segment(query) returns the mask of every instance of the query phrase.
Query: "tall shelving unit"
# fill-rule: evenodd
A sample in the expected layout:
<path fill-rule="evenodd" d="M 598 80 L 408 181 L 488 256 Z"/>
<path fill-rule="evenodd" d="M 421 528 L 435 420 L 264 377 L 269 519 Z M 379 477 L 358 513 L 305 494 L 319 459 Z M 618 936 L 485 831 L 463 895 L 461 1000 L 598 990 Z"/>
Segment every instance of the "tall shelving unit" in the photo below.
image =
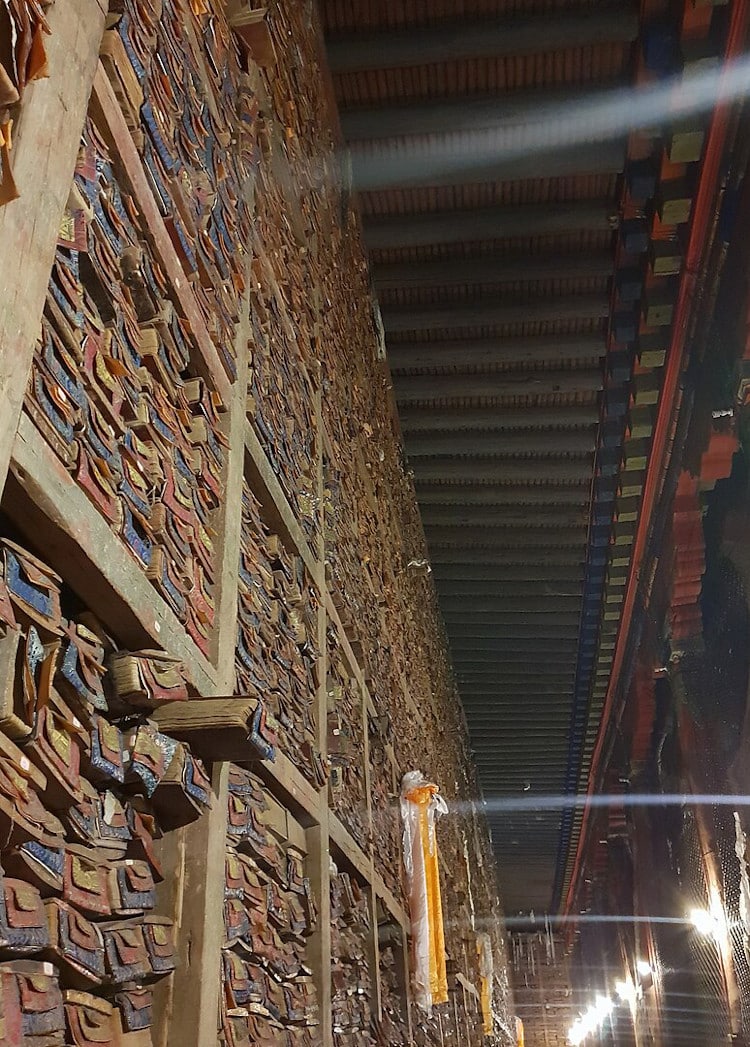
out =
<path fill-rule="evenodd" d="M 319 788 L 280 747 L 275 759 L 251 764 L 288 820 L 289 838 L 306 850 L 307 871 L 318 906 L 317 928 L 308 945 L 320 1012 L 319 1043 L 333 1047 L 331 960 L 331 858 L 363 891 L 369 916 L 367 951 L 373 1014 L 379 1015 L 385 997 L 383 951 L 387 951 L 388 980 L 399 987 L 410 1040 L 442 1044 L 482 1042 L 476 990 L 467 967 L 452 986 L 452 999 L 425 1033 L 411 1005 L 408 986 L 408 917 L 400 890 L 399 855 L 380 852 L 378 818 L 398 819 L 397 790 L 409 754 L 422 751 L 428 773 L 442 764 L 453 776 L 451 796 L 466 801 L 467 768 L 450 762 L 461 749 L 464 728 L 458 708 L 444 727 L 454 738 L 447 754 L 429 750 L 440 742 L 432 726 L 446 714 L 441 707 L 425 718 L 425 695 L 414 694 L 403 669 L 395 668 L 396 694 L 383 694 L 368 665 L 358 629 L 327 558 L 325 462 L 339 454 L 326 420 L 331 404 L 322 365 L 311 359 L 302 384 L 312 391 L 313 456 L 309 463 L 312 516 L 302 519 L 287 497 L 268 437 L 247 409 L 252 353 L 261 351 L 253 324 L 261 284 L 279 309 L 274 321 L 294 337 L 298 326 L 255 232 L 241 248 L 245 266 L 231 355 L 236 373 L 226 366 L 148 179 L 134 135 L 115 89 L 117 73 L 97 58 L 108 14 L 95 2 L 57 3 L 50 9 L 49 78 L 32 85 L 22 103 L 14 158 L 22 198 L 0 211 L 0 238 L 19 247 L 20 266 L 8 251 L 0 260 L 1 282 L 12 290 L 0 321 L 0 374 L 6 407 L 0 418 L 0 512 L 124 649 L 160 648 L 179 659 L 192 692 L 203 698 L 234 695 L 243 491 L 248 489 L 259 504 L 263 522 L 289 556 L 301 559 L 317 606 L 314 716 L 315 746 L 323 762 L 329 757 L 331 710 L 329 649 L 346 675 L 352 732 L 360 741 L 362 807 L 357 839 L 345 820 L 346 795 L 329 782 Z M 21 406 L 36 349 L 40 319 L 86 112 L 109 149 L 120 185 L 128 193 L 147 232 L 148 251 L 161 270 L 167 294 L 190 334 L 190 374 L 201 378 L 222 403 L 221 434 L 225 450 L 220 504 L 213 514 L 215 619 L 206 651 L 201 650 L 175 612 Z M 173 976 L 159 985 L 153 1044 L 216 1047 L 220 1007 L 229 763 L 212 764 L 213 806 L 200 820 L 163 838 L 161 858 L 168 875 L 159 892 L 159 912 L 175 921 L 181 963 Z M 470 846 L 485 902 L 481 916 L 491 922 L 499 917 L 486 828 L 474 813 Z M 264 133 L 281 138 L 262 70 L 250 50 L 246 80 L 263 100 Z M 358 449 L 354 458 L 369 512 L 377 516 L 381 507 L 367 463 Z M 393 611 L 371 585 L 382 640 L 389 643 L 400 623 L 389 620 Z M 498 1008 L 507 1004 L 501 929 L 495 926 Z M 199 4 L 186 24 L 194 37 L 202 18 L 223 22 L 224 11 Z M 409 748 L 401 753 L 382 723 L 384 716 L 409 734 Z M 252 170 L 239 191 L 251 214 L 259 187 Z M 318 345 L 327 335 L 323 301 L 312 301 Z M 377 363 L 382 398 L 387 401 L 387 369 Z M 373 796 L 390 799 L 391 810 L 373 807 Z M 371 736 L 378 744 L 378 768 L 370 757 Z M 446 898 L 446 911 L 456 917 L 451 896 Z M 315 38 L 318 30 L 312 15 L 309 32 Z"/>

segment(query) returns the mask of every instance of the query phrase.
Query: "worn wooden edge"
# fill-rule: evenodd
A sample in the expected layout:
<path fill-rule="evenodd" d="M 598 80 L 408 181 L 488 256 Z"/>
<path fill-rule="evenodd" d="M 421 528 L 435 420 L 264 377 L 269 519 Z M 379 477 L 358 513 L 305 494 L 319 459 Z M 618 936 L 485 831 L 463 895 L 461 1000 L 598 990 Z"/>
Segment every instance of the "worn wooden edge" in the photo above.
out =
<path fill-rule="evenodd" d="M 355 840 L 334 812 L 329 809 L 329 834 L 332 854 L 336 851 L 344 861 L 355 870 L 364 883 L 372 883 L 372 856 L 365 852 Z"/>
<path fill-rule="evenodd" d="M 27 416 L 22 414 L 12 455 L 11 472 L 1 506 L 26 537 L 42 550 L 49 563 L 102 621 L 121 645 L 135 648 L 158 645 L 182 660 L 188 679 L 203 696 L 216 691 L 216 671 L 188 635 L 183 625 L 146 577 L 143 571 L 50 448 Z"/>
<path fill-rule="evenodd" d="M 174 248 L 146 177 L 141 160 L 111 85 L 100 62 L 93 83 L 92 110 L 102 123 L 101 130 L 113 150 L 113 162 L 123 170 L 143 219 L 144 232 L 150 240 L 174 290 L 181 310 L 189 325 L 200 355 L 193 362 L 200 373 L 220 395 L 226 405 L 230 400 L 230 382 L 214 344 L 209 335 L 185 273 Z"/>
<path fill-rule="evenodd" d="M 266 522 L 278 532 L 292 552 L 296 552 L 303 560 L 308 571 L 321 593 L 324 587 L 322 563 L 314 556 L 276 475 L 268 459 L 252 424 L 248 421 L 245 430 L 245 475 L 253 492 L 260 502 Z"/>
<path fill-rule="evenodd" d="M 171 1012 L 168 1043 L 178 1045 L 189 1044 L 195 1047 L 217 1047 L 220 1027 L 221 953 L 225 935 L 223 907 L 224 901 L 226 849 L 226 827 L 229 773 L 229 763 L 214 764 L 212 776 L 213 802 L 211 810 L 185 829 L 183 899 L 179 937 L 180 963 L 174 975 L 174 999 L 177 1004 Z"/>
<path fill-rule="evenodd" d="M 306 829 L 313 825 L 319 825 L 326 808 L 321 805 L 320 793 L 305 778 L 284 753 L 277 751 L 275 760 L 254 762 L 251 767 L 252 772 L 262 779 L 274 796 L 285 806 L 302 827 Z"/>
<path fill-rule="evenodd" d="M 382 877 L 378 871 L 373 868 L 372 877 L 372 881 L 377 897 L 381 902 L 391 916 L 398 922 L 404 931 L 408 934 L 410 929 L 410 923 L 408 914 L 404 906 L 398 902 L 391 891 L 385 884 Z"/>
<path fill-rule="evenodd" d="M 250 336 L 250 315 L 249 294 L 243 297 L 240 321 L 237 327 L 235 341 L 238 374 L 232 392 L 229 414 L 228 436 L 229 442 L 226 465 L 226 479 L 219 532 L 220 578 L 218 589 L 215 640 L 216 654 L 220 683 L 226 694 L 235 690 L 235 661 L 239 568 L 242 531 L 242 502 L 244 481 L 246 388 L 249 365 L 248 340 Z M 250 258 L 248 253 L 245 286 L 249 286 Z"/>
<path fill-rule="evenodd" d="M 46 12 L 51 32 L 45 43 L 49 76 L 27 84 L 15 129 L 11 159 L 20 197 L 0 208 L 0 285 L 3 294 L 0 321 L 0 492 L 4 485 L 30 373 L 61 222 L 70 190 L 103 30 L 106 5 L 92 0 L 72 0 L 51 6 Z"/>

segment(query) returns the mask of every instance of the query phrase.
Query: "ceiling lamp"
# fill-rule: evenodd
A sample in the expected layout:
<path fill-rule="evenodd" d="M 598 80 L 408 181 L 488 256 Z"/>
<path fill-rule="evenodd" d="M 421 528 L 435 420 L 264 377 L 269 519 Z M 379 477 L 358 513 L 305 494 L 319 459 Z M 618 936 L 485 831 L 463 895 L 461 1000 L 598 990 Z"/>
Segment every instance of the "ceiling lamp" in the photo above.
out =
<path fill-rule="evenodd" d="M 721 931 L 722 923 L 721 917 L 717 914 L 706 909 L 695 908 L 690 911 L 689 916 L 690 921 L 697 932 L 702 935 L 708 937 L 719 937 Z"/>

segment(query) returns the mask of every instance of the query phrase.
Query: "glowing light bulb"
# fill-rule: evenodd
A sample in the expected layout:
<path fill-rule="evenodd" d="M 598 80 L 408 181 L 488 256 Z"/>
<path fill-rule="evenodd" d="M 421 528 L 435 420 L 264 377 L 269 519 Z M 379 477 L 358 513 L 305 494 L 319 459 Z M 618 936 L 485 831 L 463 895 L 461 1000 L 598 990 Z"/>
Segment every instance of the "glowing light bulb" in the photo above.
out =
<path fill-rule="evenodd" d="M 705 909 L 694 908 L 690 911 L 689 916 L 691 923 L 698 933 L 707 937 L 714 937 L 718 936 L 720 929 L 720 921 L 717 915 Z"/>
<path fill-rule="evenodd" d="M 627 1003 L 631 1006 L 635 1004 L 637 997 L 637 990 L 629 976 L 626 980 L 617 982 L 615 986 L 615 990 L 619 998 L 623 1003 Z"/>
<path fill-rule="evenodd" d="M 638 960 L 636 964 L 636 968 L 638 975 L 642 978 L 648 978 L 652 973 L 651 966 L 646 960 Z"/>

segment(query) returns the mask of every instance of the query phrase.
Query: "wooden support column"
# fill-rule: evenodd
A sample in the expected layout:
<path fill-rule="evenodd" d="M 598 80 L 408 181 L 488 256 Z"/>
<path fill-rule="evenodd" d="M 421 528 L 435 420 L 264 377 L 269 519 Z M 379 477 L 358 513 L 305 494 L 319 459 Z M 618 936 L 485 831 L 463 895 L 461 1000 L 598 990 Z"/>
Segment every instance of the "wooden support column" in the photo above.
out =
<path fill-rule="evenodd" d="M 213 767 L 212 785 L 215 798 L 211 810 L 185 831 L 183 890 L 185 901 L 182 921 L 177 934 L 180 950 L 180 965 L 175 975 L 175 1004 L 172 1010 L 167 1043 L 172 1047 L 188 1044 L 192 1047 L 216 1047 L 218 1040 L 220 992 L 221 988 L 221 950 L 225 935 L 223 909 L 225 875 L 226 817 L 228 795 L 229 763 L 219 763 Z"/>
<path fill-rule="evenodd" d="M 229 762 L 214 763 L 212 777 L 215 799 L 211 812 L 179 833 L 182 859 L 180 909 L 170 914 L 179 928 L 180 949 L 187 954 L 170 981 L 161 1035 L 162 1047 L 179 1047 L 186 1042 L 199 1047 L 216 1047 L 220 1027 L 221 951 L 224 938 L 224 898 Z M 218 528 L 217 560 L 220 572 L 215 633 L 213 644 L 217 673 L 216 694 L 227 695 L 235 691 L 235 647 L 245 454 L 247 380 L 249 365 L 250 311 L 249 294 L 244 295 L 235 336 L 237 378 L 231 392 L 226 433 L 229 441 L 222 512 Z M 245 271 L 246 287 L 250 286 L 251 255 L 248 250 Z M 252 197 L 253 187 L 249 184 L 244 191 Z"/>
<path fill-rule="evenodd" d="M 12 162 L 20 197 L 0 209 L 0 404 L 0 492 L 4 486 L 36 342 L 62 216 L 73 181 L 73 174 L 102 35 L 107 4 L 93 0 L 66 0 L 47 9 L 51 35 L 45 38 L 50 76 L 26 86 L 15 134 Z"/>

